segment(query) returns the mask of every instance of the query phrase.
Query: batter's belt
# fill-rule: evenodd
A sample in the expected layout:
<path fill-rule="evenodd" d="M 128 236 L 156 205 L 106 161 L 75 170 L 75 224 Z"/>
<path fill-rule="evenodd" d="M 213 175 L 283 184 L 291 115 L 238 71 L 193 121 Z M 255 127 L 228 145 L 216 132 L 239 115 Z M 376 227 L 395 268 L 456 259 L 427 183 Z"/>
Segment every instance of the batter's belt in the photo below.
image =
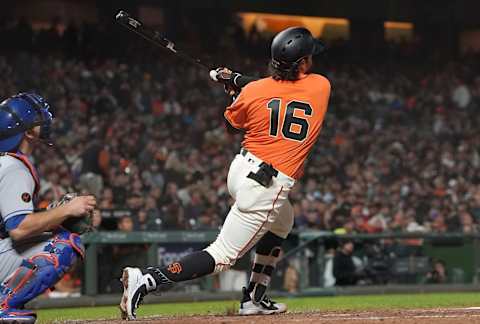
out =
<path fill-rule="evenodd" d="M 258 170 L 255 172 L 250 172 L 247 177 L 255 181 L 264 187 L 268 188 L 271 185 L 273 177 L 277 177 L 279 175 L 279 171 L 275 169 L 272 165 L 262 161 L 246 150 L 247 149 L 241 148 L 240 154 L 246 158 L 256 160 L 254 162 L 258 163 Z"/>

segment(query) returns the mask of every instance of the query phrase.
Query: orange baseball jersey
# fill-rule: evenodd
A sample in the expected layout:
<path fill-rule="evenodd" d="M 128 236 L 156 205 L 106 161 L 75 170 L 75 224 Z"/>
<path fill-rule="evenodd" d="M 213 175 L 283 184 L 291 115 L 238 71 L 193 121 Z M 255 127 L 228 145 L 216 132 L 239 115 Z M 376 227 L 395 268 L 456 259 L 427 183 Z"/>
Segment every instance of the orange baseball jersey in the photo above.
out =
<path fill-rule="evenodd" d="M 327 108 L 330 94 L 330 82 L 324 77 L 317 74 L 308 74 L 302 79 L 295 81 L 277 81 L 270 77 L 249 83 L 242 90 L 239 96 L 226 110 L 224 116 L 233 127 L 246 131 L 242 146 L 263 161 L 272 164 L 274 168 L 291 177 L 298 179 L 303 173 L 303 165 L 320 132 Z"/>

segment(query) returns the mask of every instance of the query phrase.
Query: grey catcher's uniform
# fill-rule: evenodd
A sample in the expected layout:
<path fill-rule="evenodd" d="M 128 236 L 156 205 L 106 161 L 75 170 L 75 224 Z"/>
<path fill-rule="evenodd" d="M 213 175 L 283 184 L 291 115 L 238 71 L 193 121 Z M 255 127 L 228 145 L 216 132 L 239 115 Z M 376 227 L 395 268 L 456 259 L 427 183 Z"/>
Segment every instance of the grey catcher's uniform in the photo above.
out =
<path fill-rule="evenodd" d="M 13 156 L 5 155 L 0 155 L 0 215 L 2 219 L 2 227 L 0 245 L 0 282 L 2 282 L 21 265 L 22 261 L 40 253 L 47 245 L 51 235 L 47 234 L 36 237 L 19 244 L 13 244 L 11 239 L 7 235 L 4 225 L 9 218 L 19 215 L 28 214 L 34 211 L 33 199 L 35 190 L 35 181 L 27 166 L 21 161 Z"/>

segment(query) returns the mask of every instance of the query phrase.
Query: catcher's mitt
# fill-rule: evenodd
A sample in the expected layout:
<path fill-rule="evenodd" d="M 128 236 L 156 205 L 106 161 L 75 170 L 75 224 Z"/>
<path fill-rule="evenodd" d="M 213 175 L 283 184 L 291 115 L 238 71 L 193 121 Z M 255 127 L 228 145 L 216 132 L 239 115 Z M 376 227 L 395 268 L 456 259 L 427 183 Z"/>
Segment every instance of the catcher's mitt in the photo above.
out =
<path fill-rule="evenodd" d="M 93 231 L 92 220 L 92 213 L 88 213 L 80 217 L 69 217 L 60 225 L 71 233 L 75 233 L 80 235 L 89 232 Z M 67 193 L 57 202 L 50 204 L 47 209 L 54 208 L 65 204 L 69 202 L 73 199 L 79 195 L 76 193 Z"/>

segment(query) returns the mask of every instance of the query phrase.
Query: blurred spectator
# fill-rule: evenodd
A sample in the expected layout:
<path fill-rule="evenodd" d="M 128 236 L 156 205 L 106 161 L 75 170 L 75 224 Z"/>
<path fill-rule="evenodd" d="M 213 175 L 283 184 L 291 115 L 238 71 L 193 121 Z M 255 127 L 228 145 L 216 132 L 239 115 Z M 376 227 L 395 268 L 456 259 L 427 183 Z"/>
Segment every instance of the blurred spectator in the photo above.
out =
<path fill-rule="evenodd" d="M 326 252 L 324 258 L 325 266 L 323 276 L 323 286 L 327 288 L 335 286 L 336 280 L 335 276 L 334 275 L 334 266 L 335 252 L 335 248 L 331 247 L 329 249 L 326 245 Z"/>
<path fill-rule="evenodd" d="M 353 252 L 354 248 L 354 243 L 351 241 L 343 241 L 340 246 L 339 249 L 335 255 L 333 261 L 333 274 L 335 278 L 335 284 L 338 286 L 342 286 L 355 285 L 359 279 L 357 275 L 357 270 L 352 257 Z"/>
<path fill-rule="evenodd" d="M 101 228 L 102 220 L 101 213 L 99 209 L 95 209 L 92 214 L 92 226 L 94 230 L 100 230 Z"/>
<path fill-rule="evenodd" d="M 469 88 L 462 81 L 458 80 L 455 88 L 452 93 L 452 98 L 453 103 L 455 103 L 457 107 L 463 109 L 467 108 L 471 101 L 471 94 Z"/>
<path fill-rule="evenodd" d="M 134 228 L 134 223 L 131 217 L 129 216 L 124 216 L 120 218 L 118 222 L 118 230 L 124 232 L 132 232 Z"/>
<path fill-rule="evenodd" d="M 134 228 L 135 231 L 146 231 L 148 228 L 148 215 L 146 210 L 142 209 L 140 209 L 135 213 L 136 217 L 136 220 Z"/>
<path fill-rule="evenodd" d="M 430 284 L 432 284 L 447 283 L 448 277 L 447 278 L 446 267 L 445 262 L 442 260 L 434 260 L 433 265 L 433 270 L 427 273 L 425 277 L 425 283 Z"/>
<path fill-rule="evenodd" d="M 294 293 L 298 292 L 299 286 L 299 274 L 296 268 L 295 267 L 295 262 L 290 261 L 285 271 L 284 278 L 283 287 L 286 291 L 290 293 Z"/>

